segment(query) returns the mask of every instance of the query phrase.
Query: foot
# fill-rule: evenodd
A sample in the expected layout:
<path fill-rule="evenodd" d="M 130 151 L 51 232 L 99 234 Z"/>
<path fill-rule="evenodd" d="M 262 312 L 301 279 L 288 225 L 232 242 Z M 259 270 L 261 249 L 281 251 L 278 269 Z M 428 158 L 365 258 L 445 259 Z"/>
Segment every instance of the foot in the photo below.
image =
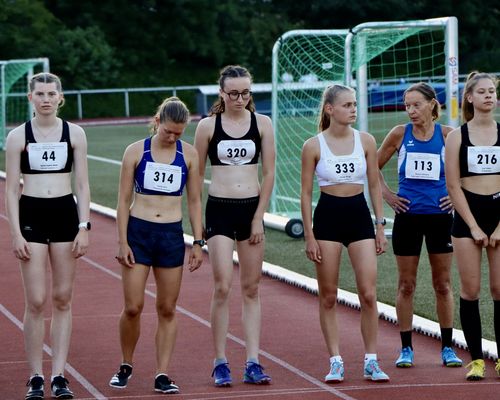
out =
<path fill-rule="evenodd" d="M 368 361 L 365 365 L 364 370 L 364 377 L 365 379 L 369 379 L 373 381 L 382 382 L 389 381 L 389 376 L 385 373 L 383 372 L 379 366 L 378 361 L 374 359 Z"/>
<path fill-rule="evenodd" d="M 325 377 L 325 382 L 328 383 L 338 383 L 343 381 L 344 379 L 344 365 L 342 361 L 335 361 L 331 363 L 329 372 Z"/>
<path fill-rule="evenodd" d="M 485 363 L 483 359 L 478 359 L 474 360 L 466 366 L 466 368 L 470 368 L 470 370 L 466 375 L 466 379 L 470 381 L 475 381 L 484 379 L 485 375 Z"/>
<path fill-rule="evenodd" d="M 243 382 L 253 384 L 268 384 L 271 382 L 271 378 L 267 374 L 263 373 L 264 368 L 260 364 L 251 362 L 247 362 L 246 365 Z"/>
<path fill-rule="evenodd" d="M 64 376 L 60 375 L 53 378 L 51 383 L 52 397 L 58 399 L 73 399 L 74 395 L 72 391 L 67 386 L 69 382 Z"/>
<path fill-rule="evenodd" d="M 155 392 L 158 392 L 166 394 L 175 394 L 179 393 L 179 387 L 165 374 L 158 374 L 155 379 L 154 388 Z"/>
<path fill-rule="evenodd" d="M 498 376 L 500 377 L 500 359 L 497 359 L 495 367 L 495 370 Z"/>
<path fill-rule="evenodd" d="M 212 377 L 214 377 L 214 382 L 216 387 L 230 387 L 232 383 L 232 381 L 229 368 L 228 363 L 223 363 L 218 365 L 214 368 L 212 373 Z"/>
<path fill-rule="evenodd" d="M 128 364 L 121 364 L 119 370 L 111 379 L 109 383 L 110 386 L 116 388 L 122 389 L 127 387 L 128 381 L 132 376 L 132 366 Z"/>
<path fill-rule="evenodd" d="M 26 386 L 28 386 L 28 390 L 26 396 L 25 395 L 25 400 L 42 400 L 44 397 L 44 379 L 40 376 L 36 374 L 28 380 Z"/>
<path fill-rule="evenodd" d="M 403 348 L 402 348 L 398 359 L 396 360 L 395 365 L 400 368 L 409 368 L 414 366 L 414 354 L 413 350 L 409 347 L 405 347 Z"/>
<path fill-rule="evenodd" d="M 462 359 L 458 358 L 454 350 L 450 347 L 444 347 L 441 352 L 441 356 L 443 365 L 447 367 L 461 367 L 462 365 Z"/>

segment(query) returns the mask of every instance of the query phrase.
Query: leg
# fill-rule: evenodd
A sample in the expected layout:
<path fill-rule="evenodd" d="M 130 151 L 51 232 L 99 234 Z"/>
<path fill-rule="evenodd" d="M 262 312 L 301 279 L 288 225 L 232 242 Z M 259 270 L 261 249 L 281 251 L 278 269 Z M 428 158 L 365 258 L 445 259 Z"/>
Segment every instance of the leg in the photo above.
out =
<path fill-rule="evenodd" d="M 321 240 L 318 243 L 320 247 L 322 258 L 322 262 L 316 265 L 316 269 L 319 293 L 319 311 L 320 323 L 322 331 L 330 357 L 340 355 L 337 316 L 336 310 L 337 304 L 337 295 L 339 272 L 340 260 L 342 249 L 342 244 L 338 242 L 325 241 Z"/>
<path fill-rule="evenodd" d="M 144 304 L 144 294 L 147 278 L 149 274 L 150 267 L 140 264 L 135 264 L 132 268 L 122 266 L 122 278 L 124 298 L 124 307 L 121 314 L 119 323 L 120 341 L 122 352 L 122 363 L 124 363 L 132 365 L 134 351 L 140 335 L 140 318 Z"/>
<path fill-rule="evenodd" d="M 242 320 L 245 333 L 247 360 L 258 360 L 258 356 L 260 340 L 261 322 L 261 312 L 259 292 L 259 284 L 261 276 L 264 251 L 264 241 L 257 244 L 250 244 L 248 240 L 237 241 L 237 248 L 239 261 L 240 283 L 243 301 L 242 308 Z"/>
<path fill-rule="evenodd" d="M 233 263 L 232 256 L 234 241 L 226 236 L 218 235 L 208 239 L 209 258 L 213 269 L 214 289 L 211 304 L 211 324 L 215 350 L 215 359 L 226 359 L 225 351 L 229 320 L 229 297 L 231 288 L 233 273 Z"/>
<path fill-rule="evenodd" d="M 51 333 L 51 343 L 53 351 L 52 376 L 63 375 L 69 349 L 72 327 L 72 322 L 71 305 L 76 266 L 76 260 L 72 254 L 72 242 L 62 242 L 49 244 L 49 249 L 52 272 L 52 310 Z"/>
<path fill-rule="evenodd" d="M 491 295 L 493 299 L 494 305 L 494 327 L 497 349 L 497 353 L 500 359 L 500 248 L 497 244 L 497 248 L 487 248 L 487 254 L 489 263 L 490 285 L 490 289 Z M 497 361 L 497 372 L 500 376 L 500 363 Z"/>
<path fill-rule="evenodd" d="M 429 258 L 432 274 L 432 282 L 436 297 L 436 309 L 439 323 L 442 328 L 453 328 L 454 305 L 453 294 L 451 287 L 451 269 L 452 253 L 442 253 L 440 254 L 429 254 Z"/>
<path fill-rule="evenodd" d="M 181 266 L 173 268 L 153 268 L 157 288 L 156 308 L 158 316 L 158 326 L 156 334 L 156 347 L 157 369 L 156 374 L 162 373 L 166 374 L 174 347 L 177 333 L 176 305 L 180 289 L 183 270 Z"/>
<path fill-rule="evenodd" d="M 43 375 L 42 361 L 43 357 L 44 325 L 44 308 L 46 301 L 46 290 L 45 273 L 47 264 L 48 246 L 44 244 L 29 242 L 32 252 L 30 260 L 26 262 L 21 262 L 20 267 L 23 280 L 25 300 L 24 325 L 24 332 L 25 349 L 32 376 L 36 374 Z"/>
<path fill-rule="evenodd" d="M 416 287 L 417 271 L 420 256 L 396 256 L 399 275 L 398 280 L 398 286 L 396 302 L 396 309 L 399 327 L 401 332 L 412 332 L 413 307 L 413 300 Z"/>

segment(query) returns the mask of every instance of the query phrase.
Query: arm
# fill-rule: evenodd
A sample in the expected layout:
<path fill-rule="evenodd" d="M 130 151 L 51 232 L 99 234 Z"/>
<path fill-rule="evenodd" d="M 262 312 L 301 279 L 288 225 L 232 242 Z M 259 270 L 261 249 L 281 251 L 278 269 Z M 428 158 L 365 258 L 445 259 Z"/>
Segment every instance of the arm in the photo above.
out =
<path fill-rule="evenodd" d="M 302 149 L 301 164 L 301 211 L 304 229 L 304 235 L 306 243 L 306 254 L 307 258 L 316 263 L 321 263 L 322 258 L 320 249 L 313 232 L 312 227 L 312 195 L 314 175 L 317 162 L 319 158 L 319 147 L 317 138 L 311 138 L 305 142 Z"/>
<path fill-rule="evenodd" d="M 381 186 L 379 180 L 379 176 L 380 172 L 378 167 L 376 141 L 372 135 L 365 133 L 361 133 L 363 146 L 365 152 L 367 167 L 367 172 L 368 188 L 374 213 L 377 220 L 383 219 L 383 207 Z M 387 240 L 385 236 L 384 227 L 382 224 L 376 224 L 376 253 L 381 254 L 385 252 L 387 244 Z"/>
<path fill-rule="evenodd" d="M 117 259 L 121 264 L 128 267 L 132 267 L 135 262 L 133 253 L 128 244 L 127 235 L 127 230 L 130 208 L 133 198 L 134 172 L 140 158 L 139 154 L 142 149 L 143 141 L 139 141 L 127 147 L 123 156 L 120 174 L 117 210 L 117 219 L 118 241 L 119 247 Z"/>
<path fill-rule="evenodd" d="M 453 211 L 453 204 L 449 195 L 439 198 L 440 202 L 440 207 L 443 211 L 447 211 L 451 214 Z M 448 135 L 454 128 L 450 126 L 446 125 L 441 125 L 442 134 L 445 141 L 446 143 L 446 137 L 447 139 Z"/>
<path fill-rule="evenodd" d="M 271 119 L 269 117 L 261 115 L 257 115 L 261 134 L 261 151 L 262 163 L 262 179 L 258 206 L 253 217 L 250 237 L 249 242 L 254 244 L 262 241 L 264 237 L 263 224 L 264 213 L 267 209 L 274 185 L 275 173 L 275 157 L 276 159 L 274 136 Z"/>
<path fill-rule="evenodd" d="M 198 164 L 198 168 L 200 193 L 200 200 L 203 193 L 205 173 L 206 167 L 206 162 L 208 154 L 209 143 L 211 136 L 211 134 L 214 130 L 213 126 L 211 126 L 211 118 L 203 118 L 198 124 L 196 128 L 194 140 L 194 147 L 197 152 L 199 160 Z M 202 235 L 201 237 L 205 238 L 205 230 L 202 222 Z"/>
<path fill-rule="evenodd" d="M 470 209 L 467 201 L 461 187 L 460 176 L 459 153 L 461 142 L 461 138 L 460 129 L 456 129 L 447 136 L 445 150 L 445 173 L 447 190 L 455 209 L 469 227 L 475 243 L 484 247 L 488 246 L 488 238 L 484 232 L 479 227 Z"/>
<path fill-rule="evenodd" d="M 197 240 L 202 238 L 202 222 L 201 199 L 201 188 L 199 178 L 199 157 L 195 148 L 188 144 L 183 143 L 184 152 L 188 167 L 189 170 L 186 185 L 187 195 L 187 201 L 191 226 L 194 238 Z M 189 269 L 191 272 L 197 269 L 201 266 L 203 260 L 202 249 L 200 245 L 193 245 L 189 258 Z"/>
<path fill-rule="evenodd" d="M 12 239 L 14 256 L 23 261 L 29 260 L 31 255 L 31 250 L 29 245 L 22 235 L 20 227 L 19 214 L 20 180 L 21 173 L 20 168 L 20 158 L 24 145 L 24 124 L 9 133 L 6 142 L 6 175 L 5 204 L 6 212 L 9 223 L 10 231 Z"/>
<path fill-rule="evenodd" d="M 87 153 L 87 145 L 86 136 L 84 131 L 79 125 L 70 124 L 71 134 L 71 142 L 73 147 L 74 161 L 74 173 L 75 191 L 77 202 L 78 213 L 80 222 L 89 221 L 90 213 L 90 192 L 88 176 Z M 89 244 L 88 232 L 86 229 L 80 228 L 78 233 L 73 243 L 72 249 L 73 253 L 76 258 L 83 256 L 86 252 Z"/>
<path fill-rule="evenodd" d="M 386 164 L 398 150 L 400 148 L 404 135 L 404 131 L 405 127 L 403 125 L 399 125 L 394 127 L 385 138 L 377 153 L 377 159 L 379 171 L 379 177 L 383 198 L 390 207 L 394 209 L 396 213 L 408 211 L 408 206 L 409 200 L 398 196 L 395 192 L 391 190 L 387 184 L 381 171 Z"/>

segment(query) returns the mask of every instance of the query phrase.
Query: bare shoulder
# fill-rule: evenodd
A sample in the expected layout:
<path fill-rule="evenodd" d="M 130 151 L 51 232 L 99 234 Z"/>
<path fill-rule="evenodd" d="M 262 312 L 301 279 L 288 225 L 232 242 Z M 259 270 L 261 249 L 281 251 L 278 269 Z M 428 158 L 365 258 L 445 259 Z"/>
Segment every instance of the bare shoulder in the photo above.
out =
<path fill-rule="evenodd" d="M 197 125 L 196 129 L 196 133 L 200 133 L 211 132 L 215 127 L 215 119 L 216 119 L 215 115 L 207 117 L 206 117 L 200 120 Z"/>
<path fill-rule="evenodd" d="M 303 145 L 303 151 L 313 151 L 318 150 L 319 152 L 319 144 L 318 135 L 316 135 L 306 140 Z"/>
<path fill-rule="evenodd" d="M 71 122 L 67 121 L 69 128 L 71 137 L 85 137 L 85 132 L 83 128 L 81 126 Z"/>
<path fill-rule="evenodd" d="M 270 117 L 266 115 L 258 113 L 255 113 L 256 119 L 259 126 L 272 126 L 272 121 Z"/>
<path fill-rule="evenodd" d="M 367 132 L 359 131 L 361 141 L 363 145 L 363 146 L 370 145 L 370 146 L 375 145 L 376 147 L 376 141 L 373 135 Z"/>
<path fill-rule="evenodd" d="M 189 143 L 183 140 L 181 140 L 182 146 L 182 150 L 186 158 L 196 158 L 198 157 L 198 153 L 195 147 Z"/>
<path fill-rule="evenodd" d="M 441 125 L 441 130 L 444 137 L 446 138 L 450 132 L 452 132 L 455 128 L 451 126 L 447 125 Z"/>
<path fill-rule="evenodd" d="M 8 134 L 6 140 L 6 144 L 8 148 L 20 148 L 24 147 L 25 137 L 25 123 L 23 123 L 23 124 L 11 130 Z"/>

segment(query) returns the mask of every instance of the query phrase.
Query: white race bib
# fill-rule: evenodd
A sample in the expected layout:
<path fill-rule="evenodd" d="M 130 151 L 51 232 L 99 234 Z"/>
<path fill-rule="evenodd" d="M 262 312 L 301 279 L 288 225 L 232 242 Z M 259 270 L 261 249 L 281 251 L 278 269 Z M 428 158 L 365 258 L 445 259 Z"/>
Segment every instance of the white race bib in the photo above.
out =
<path fill-rule="evenodd" d="M 409 179 L 439 180 L 441 164 L 440 163 L 440 155 L 436 154 L 422 153 L 414 153 L 412 152 L 407 154 L 405 173 L 405 177 Z"/>
<path fill-rule="evenodd" d="M 180 190 L 182 179 L 182 169 L 180 166 L 151 162 L 146 163 L 144 178 L 144 188 L 150 190 L 167 193 L 175 192 Z"/>
<path fill-rule="evenodd" d="M 240 165 L 247 164 L 254 158 L 256 150 L 255 143 L 250 140 L 224 140 L 219 142 L 217 146 L 217 154 L 219 159 L 223 164 L 232 165 Z"/>
<path fill-rule="evenodd" d="M 468 147 L 467 161 L 468 167 L 468 171 L 479 174 L 483 174 L 496 173 L 500 172 L 500 147 L 496 146 L 475 146 L 473 147 Z"/>
<path fill-rule="evenodd" d="M 54 171 L 63 170 L 66 164 L 68 156 L 68 146 L 66 142 L 56 142 L 54 143 L 29 143 L 27 148 L 30 168 L 37 171 Z"/>
<path fill-rule="evenodd" d="M 331 172 L 332 176 L 336 176 L 335 177 L 334 181 L 338 183 L 354 183 L 359 180 L 361 170 L 363 163 L 360 157 L 349 155 L 343 156 L 335 156 L 335 158 L 327 161 L 328 168 Z"/>

